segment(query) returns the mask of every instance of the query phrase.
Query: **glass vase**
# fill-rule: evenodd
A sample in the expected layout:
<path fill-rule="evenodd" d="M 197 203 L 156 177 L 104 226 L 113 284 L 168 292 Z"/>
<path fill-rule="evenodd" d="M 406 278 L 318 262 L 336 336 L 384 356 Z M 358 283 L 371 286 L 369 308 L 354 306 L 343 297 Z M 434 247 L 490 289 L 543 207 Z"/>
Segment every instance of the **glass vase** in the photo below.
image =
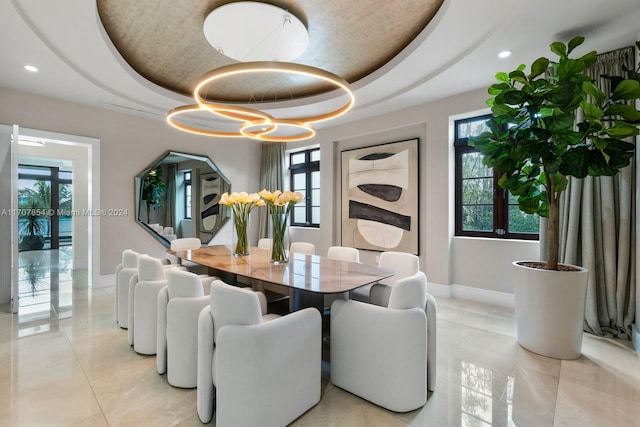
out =
<path fill-rule="evenodd" d="M 289 215 L 285 213 L 271 213 L 271 234 L 272 244 L 270 261 L 275 264 L 288 263 L 288 249 L 289 245 L 288 220 Z"/>
<path fill-rule="evenodd" d="M 233 216 L 233 256 L 244 256 L 250 254 L 250 248 L 248 239 L 249 219 L 249 215 L 245 213 L 240 213 L 238 214 L 234 213 Z"/>

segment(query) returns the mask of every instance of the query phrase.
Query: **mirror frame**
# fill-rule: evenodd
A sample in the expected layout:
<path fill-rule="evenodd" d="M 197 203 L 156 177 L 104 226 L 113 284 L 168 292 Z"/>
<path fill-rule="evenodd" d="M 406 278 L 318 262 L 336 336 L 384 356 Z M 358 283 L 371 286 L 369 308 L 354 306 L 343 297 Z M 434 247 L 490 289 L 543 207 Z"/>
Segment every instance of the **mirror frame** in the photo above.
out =
<path fill-rule="evenodd" d="M 219 175 L 219 177 L 228 183 L 228 191 L 231 191 L 231 181 L 226 177 L 207 155 L 198 155 L 176 151 L 168 150 L 156 159 L 134 177 L 134 193 L 135 221 L 158 241 L 166 247 L 170 248 L 171 242 L 153 229 L 146 223 L 140 220 L 141 206 L 142 202 L 141 197 L 141 192 L 143 179 L 148 175 L 150 171 L 158 167 L 159 163 L 169 156 L 179 156 L 196 161 L 200 161 L 207 164 L 211 168 L 213 172 Z M 201 241 L 203 245 L 207 245 L 230 218 L 227 209 L 221 209 L 219 215 L 222 215 L 221 219 L 211 231 L 204 232 L 199 229 L 200 225 L 199 219 L 196 228 L 196 235 Z M 201 237 L 203 233 L 212 235 L 206 243 Z M 196 199 L 192 199 L 193 204 Z"/>

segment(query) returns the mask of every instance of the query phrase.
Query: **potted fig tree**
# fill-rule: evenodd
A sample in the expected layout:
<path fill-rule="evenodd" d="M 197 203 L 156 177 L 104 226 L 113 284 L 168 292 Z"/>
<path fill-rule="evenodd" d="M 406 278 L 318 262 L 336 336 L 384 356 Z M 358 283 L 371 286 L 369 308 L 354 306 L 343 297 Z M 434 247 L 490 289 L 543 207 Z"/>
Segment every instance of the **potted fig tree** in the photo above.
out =
<path fill-rule="evenodd" d="M 162 197 L 165 193 L 166 185 L 162 177 L 162 169 L 158 168 L 153 170 L 146 176 L 144 178 L 141 191 L 141 199 L 146 203 L 147 223 L 153 223 L 151 212 L 162 205 Z"/>
<path fill-rule="evenodd" d="M 572 58 L 571 53 L 584 42 L 584 37 L 575 37 L 567 45 L 561 42 L 551 43 L 551 50 L 559 59 L 553 60 L 543 57 L 534 61 L 527 73 L 525 64 L 508 73 L 501 72 L 496 75 L 498 81 L 489 88 L 491 98 L 487 101 L 493 115 L 488 122 L 489 130 L 469 140 L 484 157 L 484 164 L 503 174 L 498 184 L 517 198 L 520 210 L 547 218 L 547 262 L 514 262 L 514 290 L 516 314 L 517 340 L 523 347 L 540 354 L 561 359 L 572 359 L 580 357 L 588 271 L 582 267 L 558 264 L 559 238 L 560 196 L 567 187 L 569 177 L 612 176 L 628 165 L 633 157 L 634 139 L 640 132 L 640 113 L 636 107 L 640 94 L 640 76 L 637 70 L 625 70 L 625 76 L 603 76 L 611 86 L 610 91 L 602 91 L 585 72 L 597 59 L 597 53 L 592 51 L 578 58 Z"/>

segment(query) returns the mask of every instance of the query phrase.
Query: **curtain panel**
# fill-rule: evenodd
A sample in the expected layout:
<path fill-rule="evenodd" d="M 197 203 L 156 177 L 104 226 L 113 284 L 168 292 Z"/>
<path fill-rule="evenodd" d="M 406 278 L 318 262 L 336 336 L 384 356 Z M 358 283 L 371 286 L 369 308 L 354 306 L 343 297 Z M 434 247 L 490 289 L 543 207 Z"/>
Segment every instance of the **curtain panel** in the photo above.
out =
<path fill-rule="evenodd" d="M 260 172 L 260 190 L 265 189 L 271 191 L 280 190 L 284 191 L 285 155 L 286 144 L 283 142 L 262 142 L 262 152 Z M 268 209 L 258 209 L 259 221 L 258 238 L 264 238 L 268 237 L 269 227 L 269 220 Z"/>

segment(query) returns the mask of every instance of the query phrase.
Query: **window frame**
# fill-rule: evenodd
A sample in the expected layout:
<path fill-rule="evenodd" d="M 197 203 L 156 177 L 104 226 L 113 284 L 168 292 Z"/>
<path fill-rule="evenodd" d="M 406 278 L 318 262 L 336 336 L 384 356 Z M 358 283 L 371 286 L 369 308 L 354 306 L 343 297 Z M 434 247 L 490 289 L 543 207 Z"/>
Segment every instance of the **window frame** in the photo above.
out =
<path fill-rule="evenodd" d="M 18 180 L 24 180 L 43 181 L 48 183 L 51 198 L 49 201 L 50 204 L 49 209 L 53 210 L 53 214 L 48 216 L 48 236 L 43 236 L 50 246 L 49 249 L 59 249 L 61 240 L 64 244 L 61 246 L 67 246 L 73 243 L 73 231 L 70 240 L 65 235 L 61 238 L 59 229 L 60 223 L 60 185 L 73 185 L 73 172 L 64 170 L 60 171 L 60 167 L 52 166 L 35 165 L 26 163 L 18 165 Z M 70 178 L 60 178 L 60 172 L 68 172 L 72 174 Z M 34 172 L 33 170 L 49 171 L 46 175 Z M 26 170 L 32 170 L 32 172 L 24 171 Z M 68 215 L 73 215 L 70 211 Z M 72 190 L 72 199 L 73 197 L 73 188 Z"/>
<path fill-rule="evenodd" d="M 305 218 L 308 220 L 304 223 L 298 222 L 294 222 L 294 212 L 295 206 L 290 213 L 290 226 L 310 228 L 320 228 L 320 223 L 313 223 L 312 186 L 312 172 L 320 172 L 320 160 L 315 161 L 311 161 L 312 153 L 316 152 L 320 153 L 320 147 L 315 147 L 302 150 L 293 151 L 289 153 L 289 188 L 293 192 L 294 182 L 294 175 L 301 174 L 305 174 Z M 293 156 L 299 155 L 303 153 L 305 156 L 305 160 L 303 163 L 293 164 L 292 160 Z"/>
<path fill-rule="evenodd" d="M 188 196 L 192 205 L 193 199 L 192 189 L 193 191 L 192 182 L 192 178 L 193 174 L 191 170 L 183 171 L 184 196 L 184 219 L 192 220 L 192 207 L 188 205 Z M 190 191 L 186 191 L 189 187 Z M 189 178 L 186 178 L 188 174 Z"/>
<path fill-rule="evenodd" d="M 498 183 L 502 173 L 493 170 L 493 230 L 489 231 L 480 231 L 464 230 L 462 218 L 463 209 L 462 198 L 463 179 L 462 174 L 463 170 L 462 165 L 462 161 L 465 154 L 478 152 L 478 150 L 468 145 L 468 138 L 459 136 L 459 125 L 466 123 L 491 119 L 491 114 L 475 116 L 462 119 L 454 120 L 454 125 L 455 201 L 455 236 L 464 237 L 473 237 L 516 240 L 539 240 L 539 233 L 518 233 L 509 231 L 509 192 L 501 188 Z"/>

